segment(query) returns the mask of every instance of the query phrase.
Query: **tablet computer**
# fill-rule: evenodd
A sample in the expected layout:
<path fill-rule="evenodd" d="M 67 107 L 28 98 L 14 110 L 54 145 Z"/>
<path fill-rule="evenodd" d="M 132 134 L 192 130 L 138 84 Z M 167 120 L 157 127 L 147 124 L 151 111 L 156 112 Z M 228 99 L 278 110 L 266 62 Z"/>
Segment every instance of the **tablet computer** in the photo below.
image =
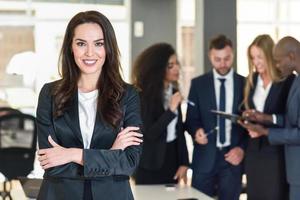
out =
<path fill-rule="evenodd" d="M 211 112 L 221 117 L 223 117 L 230 120 L 234 123 L 237 123 L 239 119 L 240 120 L 244 120 L 245 119 L 241 116 L 236 114 L 229 113 L 223 112 L 225 111 L 211 110 Z"/>

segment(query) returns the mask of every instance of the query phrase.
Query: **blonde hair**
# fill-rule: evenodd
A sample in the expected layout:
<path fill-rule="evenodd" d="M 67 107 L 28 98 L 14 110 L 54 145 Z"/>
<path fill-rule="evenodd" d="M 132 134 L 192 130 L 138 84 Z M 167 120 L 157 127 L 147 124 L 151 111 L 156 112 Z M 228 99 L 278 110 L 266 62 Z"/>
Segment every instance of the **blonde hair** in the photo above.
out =
<path fill-rule="evenodd" d="M 243 103 L 246 109 L 250 109 L 249 103 L 249 99 L 250 91 L 253 87 L 254 86 L 253 79 L 253 75 L 255 72 L 255 67 L 252 60 L 251 53 L 251 49 L 254 45 L 255 46 L 262 50 L 263 53 L 266 60 L 267 66 L 267 74 L 272 82 L 277 82 L 281 80 L 280 72 L 279 71 L 275 66 L 275 61 L 274 61 L 272 52 L 274 47 L 274 42 L 270 36 L 266 34 L 264 34 L 256 37 L 252 43 L 249 46 L 247 51 L 248 61 L 249 74 L 246 81 L 246 85 L 244 89 L 244 98 Z"/>

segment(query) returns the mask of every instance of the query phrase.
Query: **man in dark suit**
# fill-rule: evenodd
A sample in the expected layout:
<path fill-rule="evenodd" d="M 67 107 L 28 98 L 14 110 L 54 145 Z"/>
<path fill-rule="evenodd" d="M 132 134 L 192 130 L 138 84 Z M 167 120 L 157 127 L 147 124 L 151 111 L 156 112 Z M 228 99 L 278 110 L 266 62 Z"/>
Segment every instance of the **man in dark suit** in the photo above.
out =
<path fill-rule="evenodd" d="M 299 74 L 294 80 L 289 93 L 286 108 L 284 128 L 273 128 L 267 129 L 260 125 L 254 124 L 247 122 L 242 123 L 243 126 L 249 130 L 251 137 L 255 138 L 264 135 L 268 136 L 268 139 L 271 144 L 285 144 L 285 155 L 287 178 L 290 188 L 289 196 L 290 200 L 300 200 L 300 161 L 299 157 L 300 153 L 300 79 Z M 296 71 L 298 75 L 300 72 L 300 43 L 295 38 L 289 37 L 283 37 L 274 48 L 274 55 L 276 63 L 276 68 L 277 66 L 285 77 Z M 269 115 L 265 115 L 256 113 L 255 118 L 259 121 L 271 121 L 272 117 Z M 280 116 L 277 121 L 281 119 Z"/>
<path fill-rule="evenodd" d="M 241 163 L 244 157 L 244 149 L 246 141 L 246 135 L 241 127 L 221 117 L 217 117 L 211 110 L 219 110 L 231 113 L 239 113 L 239 106 L 242 102 L 243 96 L 244 78 L 236 73 L 232 70 L 233 56 L 232 42 L 223 34 L 212 39 L 209 48 L 209 58 L 212 64 L 213 70 L 192 80 L 189 98 L 195 105 L 189 105 L 187 112 L 186 127 L 188 131 L 194 139 L 194 148 L 192 166 L 193 171 L 192 186 L 210 196 L 218 195 L 220 200 L 238 200 L 241 188 L 241 182 L 242 168 Z"/>

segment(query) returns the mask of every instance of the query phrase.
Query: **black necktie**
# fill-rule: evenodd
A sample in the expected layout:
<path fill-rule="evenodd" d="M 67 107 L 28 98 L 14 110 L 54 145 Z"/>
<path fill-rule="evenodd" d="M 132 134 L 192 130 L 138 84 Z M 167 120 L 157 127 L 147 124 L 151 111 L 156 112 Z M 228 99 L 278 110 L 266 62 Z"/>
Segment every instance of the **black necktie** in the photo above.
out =
<path fill-rule="evenodd" d="M 220 89 L 219 110 L 225 112 L 226 99 L 226 95 L 225 84 L 224 84 L 226 80 L 225 78 L 219 78 L 220 82 L 221 82 Z M 219 117 L 219 127 L 220 139 L 220 143 L 223 144 L 225 143 L 225 118 L 223 117 Z"/>

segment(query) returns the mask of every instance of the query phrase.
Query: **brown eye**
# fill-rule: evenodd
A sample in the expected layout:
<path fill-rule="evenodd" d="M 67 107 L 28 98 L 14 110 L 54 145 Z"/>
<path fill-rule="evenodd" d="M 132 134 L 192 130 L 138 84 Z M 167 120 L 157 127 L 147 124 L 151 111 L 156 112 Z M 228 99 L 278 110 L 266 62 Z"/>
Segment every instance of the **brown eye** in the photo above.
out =
<path fill-rule="evenodd" d="M 174 64 L 172 63 L 168 63 L 167 69 L 168 68 L 169 69 L 173 68 Z"/>
<path fill-rule="evenodd" d="M 85 46 L 85 43 L 83 42 L 77 42 L 76 45 L 80 47 Z"/>
<path fill-rule="evenodd" d="M 97 47 L 99 47 L 104 46 L 104 42 L 96 42 L 95 45 Z"/>

